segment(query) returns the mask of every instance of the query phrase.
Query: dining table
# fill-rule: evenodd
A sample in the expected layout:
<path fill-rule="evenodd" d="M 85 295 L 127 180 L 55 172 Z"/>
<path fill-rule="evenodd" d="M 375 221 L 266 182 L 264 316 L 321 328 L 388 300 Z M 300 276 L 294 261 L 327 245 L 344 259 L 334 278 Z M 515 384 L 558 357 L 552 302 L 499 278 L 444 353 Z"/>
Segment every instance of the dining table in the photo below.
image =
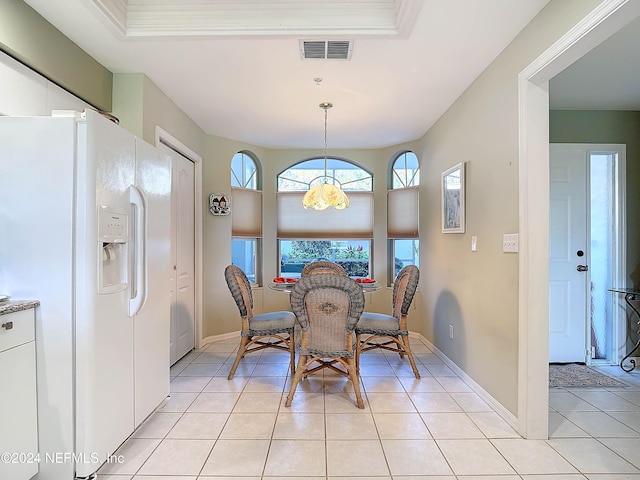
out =
<path fill-rule="evenodd" d="M 280 292 L 289 293 L 298 279 L 293 277 L 275 277 L 268 285 L 269 289 Z M 353 279 L 359 284 L 360 284 L 365 294 L 372 293 L 381 290 L 382 286 L 373 279 L 367 279 L 358 277 Z"/>

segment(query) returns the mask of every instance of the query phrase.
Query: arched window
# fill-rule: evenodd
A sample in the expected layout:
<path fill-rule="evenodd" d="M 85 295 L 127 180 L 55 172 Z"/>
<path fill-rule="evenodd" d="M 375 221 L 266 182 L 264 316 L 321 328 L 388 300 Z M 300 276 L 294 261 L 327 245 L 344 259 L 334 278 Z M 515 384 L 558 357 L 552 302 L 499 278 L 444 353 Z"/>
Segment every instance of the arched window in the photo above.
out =
<path fill-rule="evenodd" d="M 388 196 L 387 203 L 388 221 L 387 221 L 390 262 L 389 266 L 390 278 L 394 278 L 403 267 L 410 264 L 419 265 L 419 233 L 418 226 L 419 212 L 418 197 L 419 175 L 419 164 L 417 156 L 412 151 L 405 151 L 395 156 L 391 161 Z"/>
<path fill-rule="evenodd" d="M 232 263 L 244 270 L 250 280 L 254 283 L 259 283 L 260 277 L 258 260 L 261 247 L 262 229 L 262 197 L 260 171 L 258 160 L 251 152 L 242 151 L 235 154 L 231 161 L 231 175 L 232 197 L 231 211 L 232 217 Z"/>
<path fill-rule="evenodd" d="M 238 152 L 233 157 L 231 163 L 231 186 L 252 189 L 258 189 L 258 179 L 256 162 L 248 152 Z"/>
<path fill-rule="evenodd" d="M 278 217 L 277 225 L 280 262 L 280 275 L 288 277 L 299 277 L 302 267 L 315 260 L 324 259 L 333 261 L 342 265 L 351 277 L 370 277 L 371 267 L 371 242 L 373 234 L 373 179 L 371 173 L 359 166 L 347 160 L 328 157 L 326 177 L 324 169 L 324 158 L 316 158 L 298 162 L 279 174 L 277 178 L 278 192 L 277 197 Z M 319 182 L 323 182 L 328 177 L 328 182 L 337 184 L 346 192 L 350 202 L 349 208 L 342 210 L 328 209 L 323 211 L 305 210 L 302 206 L 303 193 Z"/>
<path fill-rule="evenodd" d="M 315 158 L 300 162 L 290 167 L 278 175 L 278 191 L 306 191 L 311 187 L 325 180 L 324 165 L 324 158 Z M 330 183 L 338 184 L 344 191 L 372 191 L 372 175 L 367 171 L 355 164 L 345 160 L 334 158 L 327 158 L 327 176 L 330 177 Z"/>
<path fill-rule="evenodd" d="M 394 189 L 415 186 L 419 185 L 419 164 L 417 156 L 412 151 L 407 151 L 398 155 L 392 165 L 392 181 L 390 187 Z"/>

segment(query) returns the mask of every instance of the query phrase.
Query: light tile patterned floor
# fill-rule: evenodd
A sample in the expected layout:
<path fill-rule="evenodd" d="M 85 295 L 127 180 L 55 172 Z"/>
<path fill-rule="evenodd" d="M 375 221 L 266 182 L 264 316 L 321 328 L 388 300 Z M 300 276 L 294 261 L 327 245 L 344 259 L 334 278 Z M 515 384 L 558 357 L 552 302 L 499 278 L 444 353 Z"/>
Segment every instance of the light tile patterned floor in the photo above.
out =
<path fill-rule="evenodd" d="M 97 480 L 363 480 L 640 480 L 640 373 L 625 374 L 617 367 L 602 367 L 607 373 L 618 376 L 630 386 L 604 389 L 550 389 L 550 438 L 546 441 L 524 440 L 425 345 L 414 339 L 412 343 L 422 378 L 416 381 L 407 362 L 394 355 L 368 351 L 363 357 L 360 380 L 366 409 L 356 409 L 352 386 L 345 378 L 326 372 L 301 382 L 290 409 L 283 405 L 289 386 L 286 352 L 265 351 L 245 357 L 232 381 L 226 379 L 238 343 L 237 339 L 211 344 L 190 354 L 172 367 L 171 397 L 116 452 L 125 462 L 104 465 Z"/>

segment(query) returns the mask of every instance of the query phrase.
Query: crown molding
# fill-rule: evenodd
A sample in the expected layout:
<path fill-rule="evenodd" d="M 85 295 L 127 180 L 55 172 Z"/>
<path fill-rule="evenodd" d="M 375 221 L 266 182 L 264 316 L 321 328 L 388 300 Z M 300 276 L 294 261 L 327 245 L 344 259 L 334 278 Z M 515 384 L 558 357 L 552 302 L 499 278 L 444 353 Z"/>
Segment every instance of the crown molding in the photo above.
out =
<path fill-rule="evenodd" d="M 283 0 L 271 2 L 250 1 L 196 0 L 187 1 L 171 0 L 92 0 L 100 12 L 113 26 L 117 34 L 123 38 L 146 37 L 213 36 L 335 35 L 408 36 L 423 2 L 419 0 L 387 0 L 365 1 L 346 0 L 339 2 L 324 0 L 319 1 Z"/>

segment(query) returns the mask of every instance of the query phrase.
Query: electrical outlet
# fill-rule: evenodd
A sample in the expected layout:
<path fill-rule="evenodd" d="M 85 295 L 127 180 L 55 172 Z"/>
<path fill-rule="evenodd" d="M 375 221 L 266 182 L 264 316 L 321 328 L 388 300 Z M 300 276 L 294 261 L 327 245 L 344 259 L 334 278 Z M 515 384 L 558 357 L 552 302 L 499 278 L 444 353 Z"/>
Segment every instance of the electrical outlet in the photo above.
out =
<path fill-rule="evenodd" d="M 512 253 L 518 253 L 518 234 L 503 234 L 503 252 Z"/>
<path fill-rule="evenodd" d="M 453 325 L 449 325 L 449 337 L 452 341 L 454 337 L 454 330 Z"/>

